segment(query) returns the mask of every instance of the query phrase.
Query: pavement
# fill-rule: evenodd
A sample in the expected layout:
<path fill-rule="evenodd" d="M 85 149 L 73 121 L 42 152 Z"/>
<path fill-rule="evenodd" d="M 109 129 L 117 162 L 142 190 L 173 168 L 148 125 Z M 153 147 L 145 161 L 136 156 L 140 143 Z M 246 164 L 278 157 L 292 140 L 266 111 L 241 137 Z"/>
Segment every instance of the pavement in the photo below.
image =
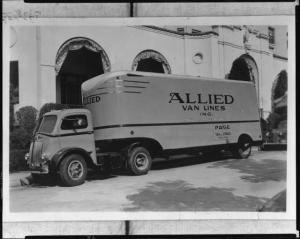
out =
<path fill-rule="evenodd" d="M 131 176 L 123 172 L 117 172 L 108 176 L 91 174 L 83 185 L 72 187 L 63 187 L 56 184 L 35 184 L 27 186 L 21 186 L 20 179 L 29 176 L 29 172 L 10 173 L 10 212 L 49 212 L 64 211 L 68 212 L 127 211 L 256 211 L 277 194 L 286 189 L 286 151 L 261 151 L 255 150 L 249 158 L 240 160 L 234 159 L 229 155 L 221 154 L 216 155 L 208 154 L 197 157 L 186 157 L 153 163 L 151 171 L 147 175 L 139 176 Z"/>

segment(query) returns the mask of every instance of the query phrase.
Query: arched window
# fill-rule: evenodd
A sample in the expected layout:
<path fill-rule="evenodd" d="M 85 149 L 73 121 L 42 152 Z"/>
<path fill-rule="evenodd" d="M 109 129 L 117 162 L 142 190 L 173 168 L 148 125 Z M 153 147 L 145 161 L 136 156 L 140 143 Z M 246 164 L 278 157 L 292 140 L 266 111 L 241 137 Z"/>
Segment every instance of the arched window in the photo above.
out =
<path fill-rule="evenodd" d="M 254 60 L 250 55 L 246 54 L 244 54 L 236 59 L 233 63 L 228 77 L 230 79 L 244 81 L 252 81 L 257 87 L 258 85 L 258 79 L 259 77 L 258 68 L 255 61 Z"/>
<path fill-rule="evenodd" d="M 272 88 L 272 92 L 271 96 L 272 106 L 273 112 L 276 108 L 277 109 L 284 107 L 287 107 L 287 72 L 284 70 L 282 70 L 276 77 L 276 78 L 273 83 Z"/>
<path fill-rule="evenodd" d="M 157 52 L 153 50 L 146 50 L 141 52 L 135 57 L 135 58 L 132 65 L 132 70 L 137 71 L 151 72 L 160 73 L 164 73 L 169 74 L 171 73 L 171 69 L 169 64 L 164 56 L 158 52 Z"/>
<path fill-rule="evenodd" d="M 57 102 L 64 104 L 81 104 L 81 84 L 85 81 L 91 78 L 104 73 L 110 71 L 110 62 L 107 55 L 102 47 L 94 41 L 90 39 L 82 37 L 78 37 L 67 40 L 60 48 L 57 53 L 56 58 L 55 68 L 57 81 Z"/>

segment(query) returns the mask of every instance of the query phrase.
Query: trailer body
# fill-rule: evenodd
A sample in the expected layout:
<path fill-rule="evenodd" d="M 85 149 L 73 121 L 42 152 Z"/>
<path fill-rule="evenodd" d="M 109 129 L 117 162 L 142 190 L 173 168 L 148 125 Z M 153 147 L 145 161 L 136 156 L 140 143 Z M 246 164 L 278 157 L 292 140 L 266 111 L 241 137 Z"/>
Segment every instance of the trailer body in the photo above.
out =
<path fill-rule="evenodd" d="M 243 134 L 249 135 L 254 142 L 261 141 L 261 134 L 259 114 L 255 87 L 252 83 L 232 80 L 220 80 L 198 77 L 176 76 L 151 73 L 136 73 L 110 74 L 110 77 L 103 75 L 83 83 L 82 87 L 83 93 L 83 101 L 87 109 L 91 111 L 94 124 L 94 133 L 95 139 L 99 146 L 105 141 L 110 140 L 138 138 L 144 138 L 154 140 L 159 143 L 164 150 L 237 143 L 239 137 Z"/>

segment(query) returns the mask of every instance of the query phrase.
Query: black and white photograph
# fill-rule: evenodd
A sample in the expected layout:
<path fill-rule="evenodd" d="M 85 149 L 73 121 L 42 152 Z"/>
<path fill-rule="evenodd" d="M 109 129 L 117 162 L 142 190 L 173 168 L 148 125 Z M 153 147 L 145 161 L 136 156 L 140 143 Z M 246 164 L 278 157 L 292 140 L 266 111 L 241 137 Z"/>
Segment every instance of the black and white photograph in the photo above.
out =
<path fill-rule="evenodd" d="M 9 25 L 7 85 L 9 89 L 7 104 L 8 159 L 4 165 L 8 177 L 6 211 L 8 218 L 27 220 L 32 215 L 47 221 L 47 214 L 53 219 L 71 213 L 67 218 L 89 218 L 89 213 L 98 214 L 90 220 L 121 214 L 123 218 L 145 219 L 142 215 L 157 215 L 153 218 L 200 218 L 211 213 L 227 218 L 232 212 L 235 219 L 244 218 L 245 213 L 251 218 L 293 218 L 295 207 L 289 203 L 294 201 L 294 170 L 295 160 L 293 136 L 290 131 L 294 113 L 289 110 L 296 101 L 289 88 L 294 85 L 293 64 L 289 55 L 290 47 L 295 48 L 289 41 L 291 25 L 289 19 L 260 21 L 220 21 L 217 17 L 215 22 L 196 20 L 145 21 L 104 23 L 56 22 L 51 21 Z"/>

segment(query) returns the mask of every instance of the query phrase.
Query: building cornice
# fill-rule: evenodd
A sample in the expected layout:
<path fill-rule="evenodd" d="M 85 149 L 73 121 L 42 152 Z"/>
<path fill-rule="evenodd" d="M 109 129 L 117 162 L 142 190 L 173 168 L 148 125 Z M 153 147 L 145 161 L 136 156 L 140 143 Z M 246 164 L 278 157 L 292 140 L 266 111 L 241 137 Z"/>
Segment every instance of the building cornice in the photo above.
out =
<path fill-rule="evenodd" d="M 229 42 L 223 41 L 218 41 L 218 44 L 229 46 L 235 48 L 242 50 L 245 50 L 246 48 L 243 46 L 234 44 Z M 247 48 L 247 51 L 248 50 L 256 53 L 268 55 L 271 55 L 271 53 L 269 52 L 256 49 L 251 48 Z"/>
<path fill-rule="evenodd" d="M 264 40 L 269 40 L 269 36 L 265 34 L 261 33 L 258 33 L 257 36 L 257 38 L 266 39 Z"/>
<path fill-rule="evenodd" d="M 237 25 L 234 25 L 233 28 L 235 29 L 242 30 L 242 27 Z"/>
<path fill-rule="evenodd" d="M 258 30 L 253 28 L 254 27 L 247 27 L 246 25 L 246 30 L 247 29 L 249 33 L 256 35 L 257 37 L 261 37 L 259 36 L 262 35 L 262 38 L 267 37 L 266 39 L 269 39 L 267 35 L 264 34 L 259 32 Z M 240 25 L 221 25 L 220 27 L 226 28 L 231 30 L 234 31 L 236 29 L 241 31 L 241 29 L 242 31 L 244 27 Z"/>
<path fill-rule="evenodd" d="M 136 28 L 151 31 L 171 36 L 182 38 L 206 38 L 219 35 L 218 33 L 214 31 L 210 31 L 198 33 L 176 32 L 178 31 L 176 31 L 172 30 L 155 26 L 143 25 L 145 26 L 133 26 Z"/>
<path fill-rule="evenodd" d="M 273 57 L 279 59 L 287 61 L 289 59 L 286 57 L 275 54 L 273 54 Z"/>

